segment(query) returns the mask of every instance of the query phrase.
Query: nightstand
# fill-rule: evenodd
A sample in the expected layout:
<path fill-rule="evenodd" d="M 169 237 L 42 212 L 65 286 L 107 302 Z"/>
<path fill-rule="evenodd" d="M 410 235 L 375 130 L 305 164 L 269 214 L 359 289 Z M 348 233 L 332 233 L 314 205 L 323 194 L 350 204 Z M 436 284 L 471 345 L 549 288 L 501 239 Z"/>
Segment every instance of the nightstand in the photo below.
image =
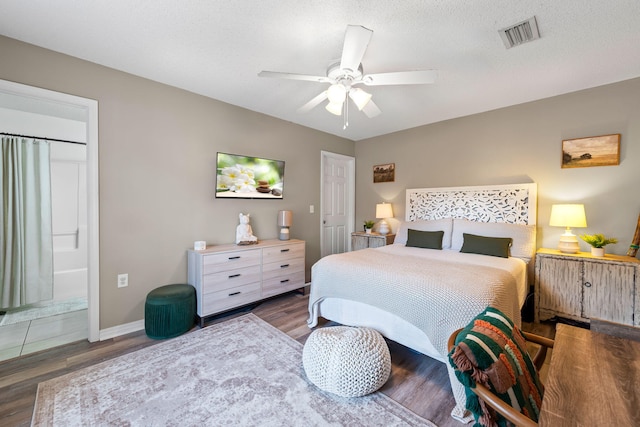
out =
<path fill-rule="evenodd" d="M 574 254 L 565 254 L 557 250 L 541 248 L 537 251 L 535 265 L 535 298 L 536 304 L 535 321 L 547 320 L 556 317 L 566 318 L 589 323 L 591 318 L 596 318 L 629 325 L 640 326 L 640 260 L 628 256 L 610 255 L 603 257 L 595 257 L 585 251 Z"/>
<path fill-rule="evenodd" d="M 384 246 L 392 244 L 395 238 L 395 234 L 382 235 L 378 233 L 373 233 L 368 234 L 364 232 L 353 232 L 351 235 L 351 242 L 352 250 L 356 250 L 368 248 L 372 248 Z"/>

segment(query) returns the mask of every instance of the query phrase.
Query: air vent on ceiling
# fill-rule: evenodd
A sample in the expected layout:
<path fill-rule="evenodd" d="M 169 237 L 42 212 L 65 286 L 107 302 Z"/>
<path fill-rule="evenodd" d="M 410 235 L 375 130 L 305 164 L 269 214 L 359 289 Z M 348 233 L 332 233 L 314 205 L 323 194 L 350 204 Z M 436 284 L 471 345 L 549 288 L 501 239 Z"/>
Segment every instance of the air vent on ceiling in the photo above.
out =
<path fill-rule="evenodd" d="M 534 17 L 509 27 L 499 30 L 499 33 L 507 49 L 540 38 L 539 32 L 536 21 L 535 16 Z"/>

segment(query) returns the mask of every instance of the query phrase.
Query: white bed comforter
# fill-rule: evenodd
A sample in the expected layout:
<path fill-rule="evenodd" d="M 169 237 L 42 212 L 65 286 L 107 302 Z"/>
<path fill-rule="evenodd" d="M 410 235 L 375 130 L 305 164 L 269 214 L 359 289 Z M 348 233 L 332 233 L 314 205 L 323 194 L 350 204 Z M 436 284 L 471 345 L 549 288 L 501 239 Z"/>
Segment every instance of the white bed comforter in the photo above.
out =
<path fill-rule="evenodd" d="M 499 309 L 520 325 L 520 310 L 526 295 L 526 263 L 518 258 L 501 258 L 443 250 L 420 249 L 401 245 L 390 245 L 384 247 L 362 250 L 324 257 L 312 267 L 309 307 L 310 315 L 309 326 L 315 326 L 319 313 L 318 306 L 324 299 L 335 298 L 360 302 L 393 314 L 422 330 L 440 356 L 440 360 L 445 361 L 447 353 L 447 341 L 452 332 L 462 327 L 489 305 Z M 452 414 L 458 418 L 462 418 L 464 403 L 452 384 L 458 407 Z"/>

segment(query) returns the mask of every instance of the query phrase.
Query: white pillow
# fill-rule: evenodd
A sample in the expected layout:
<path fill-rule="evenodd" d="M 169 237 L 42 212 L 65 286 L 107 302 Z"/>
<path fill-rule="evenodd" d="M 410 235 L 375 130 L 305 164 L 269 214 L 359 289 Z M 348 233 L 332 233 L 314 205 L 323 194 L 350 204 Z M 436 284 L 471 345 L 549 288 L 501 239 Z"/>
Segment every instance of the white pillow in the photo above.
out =
<path fill-rule="evenodd" d="M 442 243 L 442 248 L 447 249 L 451 248 L 451 240 L 453 221 L 450 217 L 445 219 L 431 220 L 419 220 L 411 222 L 401 222 L 396 233 L 394 244 L 406 245 L 408 237 L 408 229 L 423 231 L 443 231 L 444 233 Z"/>
<path fill-rule="evenodd" d="M 509 237 L 513 239 L 513 243 L 510 251 L 512 257 L 522 258 L 528 261 L 533 257 L 536 249 L 536 227 L 532 225 L 501 223 L 491 223 L 470 221 L 465 219 L 453 219 L 453 225 L 451 249 L 459 252 L 463 244 L 463 233 L 478 235 L 488 237 Z"/>

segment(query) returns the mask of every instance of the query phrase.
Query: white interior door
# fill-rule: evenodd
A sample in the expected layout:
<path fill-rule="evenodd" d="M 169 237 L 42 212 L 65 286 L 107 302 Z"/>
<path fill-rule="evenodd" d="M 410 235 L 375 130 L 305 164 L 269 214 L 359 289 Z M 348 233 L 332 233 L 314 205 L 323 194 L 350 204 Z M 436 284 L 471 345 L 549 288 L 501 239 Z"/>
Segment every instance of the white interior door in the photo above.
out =
<path fill-rule="evenodd" d="M 354 228 L 355 192 L 355 158 L 343 155 L 323 151 L 321 163 L 322 176 L 321 181 L 321 191 L 322 195 L 321 206 L 321 256 L 345 252 L 350 249 L 350 235 Z"/>

